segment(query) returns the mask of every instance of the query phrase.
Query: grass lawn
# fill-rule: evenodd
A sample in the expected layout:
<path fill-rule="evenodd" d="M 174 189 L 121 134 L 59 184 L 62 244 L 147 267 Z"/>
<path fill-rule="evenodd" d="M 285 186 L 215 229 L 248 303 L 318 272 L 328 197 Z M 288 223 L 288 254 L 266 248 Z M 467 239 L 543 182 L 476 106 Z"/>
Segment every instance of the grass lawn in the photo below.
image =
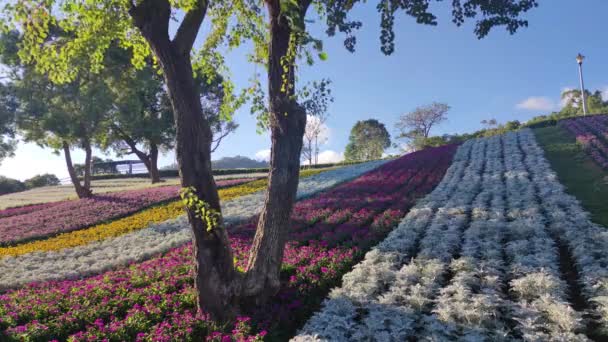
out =
<path fill-rule="evenodd" d="M 574 137 L 558 126 L 534 129 L 537 140 L 545 151 L 545 155 L 554 170 L 557 174 L 561 183 L 567 188 L 568 193 L 578 198 L 585 209 L 591 213 L 593 221 L 608 228 L 608 173 L 600 168 L 590 159 L 576 142 Z"/>

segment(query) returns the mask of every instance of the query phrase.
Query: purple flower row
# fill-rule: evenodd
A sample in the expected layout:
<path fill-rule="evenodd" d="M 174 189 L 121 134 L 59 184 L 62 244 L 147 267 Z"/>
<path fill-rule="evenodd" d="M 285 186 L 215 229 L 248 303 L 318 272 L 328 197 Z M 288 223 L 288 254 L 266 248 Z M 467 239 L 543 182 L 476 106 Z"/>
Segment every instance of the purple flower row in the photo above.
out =
<path fill-rule="evenodd" d="M 407 155 L 349 182 L 295 204 L 292 223 L 281 272 L 282 285 L 278 294 L 266 305 L 252 309 L 232 327 L 219 328 L 203 313 L 196 314 L 195 295 L 192 282 L 193 271 L 191 243 L 145 262 L 85 279 L 34 284 L 0 295 L 0 339 L 19 340 L 25 337 L 35 340 L 54 340 L 94 341 L 105 340 L 167 341 L 174 340 L 253 341 L 265 337 L 272 340 L 285 340 L 306 320 L 332 287 L 336 286 L 344 273 L 350 269 L 366 249 L 377 242 L 400 221 L 416 198 L 430 191 L 441 180 L 456 150 L 455 146 L 444 146 Z M 245 268 L 255 226 L 255 218 L 228 229 L 238 268 Z"/>
<path fill-rule="evenodd" d="M 0 245 L 7 244 L 13 244 L 33 239 L 37 239 L 60 233 L 68 232 L 131 214 L 152 205 L 177 198 L 179 189 L 178 185 L 158 187 L 95 195 L 91 198 L 38 204 L 19 208 L 7 209 L 0 211 Z M 226 187 L 251 181 L 251 179 L 231 179 L 217 181 L 218 187 Z"/>
<path fill-rule="evenodd" d="M 564 128 L 576 137 L 576 140 L 599 166 L 604 169 L 608 169 L 608 116 L 604 115 L 592 115 L 594 116 L 589 116 L 570 119 L 560 121 L 560 126 Z"/>

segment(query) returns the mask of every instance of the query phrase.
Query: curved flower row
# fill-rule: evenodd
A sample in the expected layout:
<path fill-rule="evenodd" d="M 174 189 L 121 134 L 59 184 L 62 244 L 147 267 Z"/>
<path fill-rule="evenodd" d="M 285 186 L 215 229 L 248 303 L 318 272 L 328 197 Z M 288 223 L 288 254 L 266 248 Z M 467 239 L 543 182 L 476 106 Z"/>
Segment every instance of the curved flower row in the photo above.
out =
<path fill-rule="evenodd" d="M 40 203 L 7 208 L 0 210 L 0 218 L 15 216 L 30 213 L 42 209 L 46 209 L 59 204 L 63 204 L 67 202 L 74 202 L 79 200 L 62 200 L 64 201 L 59 201 Z M 251 177 L 248 175 L 242 175 L 242 177 L 234 178 L 220 178 L 221 176 L 215 177 L 218 188 L 224 188 L 246 183 L 261 178 L 261 176 Z M 176 190 L 177 195 L 179 188 L 173 184 L 160 186 L 154 185 L 155 188 L 173 186 Z M 109 193 L 112 194 L 129 191 L 130 190 L 114 191 Z M 145 190 L 144 188 L 139 190 Z"/>
<path fill-rule="evenodd" d="M 73 232 L 43 241 L 37 241 L 23 245 L 0 249 L 0 255 L 6 255 L 0 261 L 0 274 L 5 274 L 0 280 L 0 290 L 33 281 L 72 278 L 94 274 L 135 261 L 145 260 L 158 253 L 163 252 L 191 240 L 187 218 L 183 213 L 183 207 L 179 201 L 156 208 L 107 224 L 100 225 L 84 230 Z M 250 217 L 257 212 L 245 210 L 260 210 L 264 200 L 264 191 L 259 191 L 265 187 L 266 180 L 259 180 L 237 187 L 220 190 L 220 196 L 226 201 L 222 204 L 224 218 L 229 222 L 241 221 L 246 214 Z M 338 169 L 322 172 L 318 170 L 302 171 L 304 177 L 300 183 L 308 196 L 313 190 L 321 191 L 338 183 L 357 176 L 380 164 L 376 162 L 348 166 Z M 245 204 L 245 209 L 231 204 L 235 201 Z M 298 191 L 298 199 L 303 196 Z M 236 194 L 244 194 L 238 198 Z"/>
<path fill-rule="evenodd" d="M 175 186 L 167 186 L 97 195 L 89 198 L 51 203 L 0 211 L 5 216 L 0 219 L 0 244 L 13 244 L 27 240 L 43 238 L 53 234 L 69 232 L 119 217 L 123 217 L 155 204 L 177 198 L 179 187 Z M 219 188 L 227 187 L 251 181 L 250 179 L 233 179 L 216 182 Z"/>
<path fill-rule="evenodd" d="M 157 206 L 147 209 L 124 218 L 118 219 L 108 223 L 104 223 L 87 228 L 63 234 L 43 240 L 34 241 L 7 247 L 0 247 L 0 258 L 4 256 L 17 256 L 34 252 L 41 252 L 56 251 L 68 248 L 85 245 L 89 243 L 119 236 L 135 231 L 143 229 L 155 224 L 174 219 L 183 214 L 183 206 L 180 200 Z M 267 184 L 267 179 L 261 179 L 242 184 L 238 186 L 223 188 L 219 190 L 220 198 L 224 201 L 229 201 L 240 196 L 251 194 L 263 190 Z M 305 170 L 301 172 L 301 177 L 305 178 L 322 172 L 324 170 Z"/>
<path fill-rule="evenodd" d="M 298 198 L 305 198 L 317 192 L 321 189 L 329 188 L 338 184 L 355 178 L 364 173 L 374 169 L 387 162 L 385 160 L 378 160 L 365 163 L 350 165 L 324 172 L 314 177 L 308 178 L 304 181 L 298 184 Z M 222 204 L 222 212 L 226 222 L 230 223 L 246 219 L 261 211 L 266 194 L 265 192 L 260 192 L 246 197 L 242 197 L 228 203 Z"/>
<path fill-rule="evenodd" d="M 545 223 L 552 212 L 545 208 L 543 186 L 537 176 L 550 172 L 530 130 L 503 136 L 469 141 L 460 147 L 454 162 L 439 186 L 412 210 L 386 239 L 366 255 L 363 261 L 343 277 L 342 287 L 334 289 L 320 311 L 311 318 L 294 341 L 323 340 L 339 341 L 358 340 L 407 340 L 412 338 L 435 340 L 505 340 L 513 337 L 528 340 L 586 340 L 580 312 L 575 311 L 568 301 L 568 286 L 561 273 L 556 237 Z M 554 187 L 550 190 L 556 196 L 564 196 L 563 189 Z M 606 248 L 601 254 L 608 255 Z M 548 177 L 558 186 L 554 178 Z"/>
<path fill-rule="evenodd" d="M 569 119 L 560 121 L 560 126 L 565 128 L 576 137 L 576 141 L 583 146 L 583 147 L 596 163 L 601 167 L 608 170 L 608 116 L 602 115 L 592 115 L 573 119 Z"/>
<path fill-rule="evenodd" d="M 17 340 L 26 338 L 39 340 L 70 339 L 74 341 L 111 340 L 163 341 L 174 340 L 251 340 L 268 334 L 270 339 L 283 339 L 308 315 L 327 291 L 355 261 L 360 249 L 381 238 L 386 232 L 386 223 L 399 221 L 416 196 L 423 195 L 439 182 L 448 166 L 455 148 L 448 146 L 411 154 L 389 163 L 350 182 L 338 186 L 319 195 L 297 202 L 293 218 L 293 224 L 283 261 L 281 290 L 271 302 L 251 313 L 251 317 L 240 317 L 233 330 L 219 330 L 203 315 L 194 315 L 195 301 L 192 279 L 191 248 L 189 244 L 147 261 L 85 279 L 30 284 L 23 288 L 0 295 L 0 339 Z M 254 222 L 245 222 L 230 229 L 230 238 L 238 266 L 244 267 L 255 227 Z M 347 211 L 348 215 L 332 215 L 339 210 Z"/>

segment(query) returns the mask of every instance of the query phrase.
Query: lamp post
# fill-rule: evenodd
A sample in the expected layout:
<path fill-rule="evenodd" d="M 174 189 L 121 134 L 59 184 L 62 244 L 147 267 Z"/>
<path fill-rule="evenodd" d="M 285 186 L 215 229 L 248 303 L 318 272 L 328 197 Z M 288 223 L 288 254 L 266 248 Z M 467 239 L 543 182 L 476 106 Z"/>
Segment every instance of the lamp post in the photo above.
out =
<path fill-rule="evenodd" d="M 579 74 L 581 91 L 582 99 L 582 103 L 584 115 L 587 115 L 587 108 L 585 91 L 583 77 L 582 68 L 582 64 L 585 57 L 581 54 L 579 53 L 576 58 L 577 62 L 579 66 Z"/>

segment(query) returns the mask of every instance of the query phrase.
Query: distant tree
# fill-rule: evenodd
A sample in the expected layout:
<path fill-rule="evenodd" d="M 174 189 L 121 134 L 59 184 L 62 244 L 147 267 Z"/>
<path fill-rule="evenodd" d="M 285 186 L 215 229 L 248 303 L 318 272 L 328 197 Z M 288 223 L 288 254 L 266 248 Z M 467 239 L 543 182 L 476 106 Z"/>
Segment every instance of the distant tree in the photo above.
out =
<path fill-rule="evenodd" d="M 111 93 L 102 78 L 89 71 L 82 70 L 72 82 L 60 85 L 51 82 L 48 77 L 37 72 L 35 64 L 22 62 L 17 53 L 22 38 L 16 30 L 3 34 L 0 38 L 2 61 L 11 74 L 10 80 L 14 98 L 17 103 L 15 123 L 25 141 L 32 141 L 43 147 L 50 147 L 56 152 L 63 151 L 66 161 L 67 169 L 78 196 L 82 198 L 91 196 L 90 181 L 92 147 L 104 116 L 111 110 Z M 84 175 L 83 183 L 78 179 L 71 156 L 71 150 L 74 146 L 85 150 Z M 55 29 L 46 40 L 60 39 L 62 34 Z"/>
<path fill-rule="evenodd" d="M 174 120 L 173 109 L 162 78 L 154 68 L 150 59 L 142 69 L 136 69 L 131 62 L 132 56 L 124 50 L 114 48 L 109 51 L 104 72 L 115 96 L 114 101 L 114 109 L 108 117 L 107 122 L 108 129 L 104 131 L 99 140 L 103 142 L 101 147 L 105 150 L 111 149 L 119 156 L 134 154 L 142 161 L 148 171 L 152 183 L 160 182 L 160 174 L 158 168 L 158 160 L 159 152 L 167 151 L 173 148 L 176 134 Z M 200 99 L 204 117 L 208 120 L 213 136 L 211 152 L 215 151 L 219 146 L 223 138 L 234 132 L 238 128 L 238 124 L 232 120 L 227 120 L 221 117 L 221 108 L 224 97 L 224 78 L 218 74 L 211 78 L 206 77 L 206 73 L 198 72 L 195 80 L 200 95 Z"/>
<path fill-rule="evenodd" d="M 48 82 L 42 76 L 31 73 L 20 84 L 20 93 L 21 109 L 19 113 L 17 123 L 26 141 L 32 141 L 42 146 L 50 147 L 56 151 L 63 150 L 69 175 L 79 198 L 88 197 L 92 195 L 90 184 L 93 139 L 96 135 L 104 116 L 111 108 L 111 95 L 104 83 L 91 75 L 84 75 L 77 81 L 63 85 L 56 85 Z M 84 149 L 85 153 L 83 184 L 78 179 L 71 156 L 71 150 L 74 146 Z"/>
<path fill-rule="evenodd" d="M 314 82 L 310 85 L 305 86 L 301 91 L 299 95 L 301 104 L 307 114 L 307 120 L 303 138 L 304 142 L 302 149 L 302 158 L 309 161 L 309 165 L 318 163 L 319 147 L 327 141 L 328 137 L 328 129 L 325 123 L 329 116 L 328 109 L 329 104 L 334 101 L 331 91 L 329 87 L 331 81 L 325 79 L 319 82 Z"/>
<path fill-rule="evenodd" d="M 481 121 L 481 124 L 485 126 L 487 126 L 487 128 L 491 128 L 498 125 L 497 120 L 493 118 L 488 120 L 485 119 Z"/>
<path fill-rule="evenodd" d="M 415 144 L 424 146 L 424 140 L 428 138 L 431 130 L 435 126 L 447 120 L 447 113 L 450 108 L 447 104 L 434 102 L 432 104 L 424 106 L 417 107 L 414 111 L 401 115 L 395 126 L 399 132 L 398 139 L 406 139 L 410 141 L 410 143 L 415 142 Z"/>
<path fill-rule="evenodd" d="M 570 89 L 562 92 L 561 97 L 564 103 L 563 107 L 559 113 L 563 116 L 571 116 L 584 114 L 583 109 L 581 91 L 577 89 Z M 593 114 L 608 113 L 608 101 L 604 101 L 601 91 L 597 90 L 592 93 L 589 90 L 585 90 L 585 95 L 589 114 Z"/>
<path fill-rule="evenodd" d="M 60 181 L 55 175 L 46 173 L 48 174 L 43 174 L 37 175 L 31 178 L 24 181 L 25 186 L 29 189 L 46 186 L 53 186 L 60 185 Z"/>
<path fill-rule="evenodd" d="M 175 130 L 173 112 L 162 78 L 153 67 L 151 60 L 141 69 L 136 69 L 131 62 L 131 55 L 124 50 L 117 48 L 113 48 L 107 53 L 106 66 L 102 75 L 110 86 L 113 96 L 113 108 L 108 114 L 103 123 L 106 129 L 101 130 L 97 138 L 103 150 L 112 149 L 118 157 L 133 154 L 145 165 L 152 183 L 160 182 L 160 174 L 158 170 L 158 157 L 160 151 L 166 151 L 173 148 L 175 136 Z"/>
<path fill-rule="evenodd" d="M 304 142 L 302 149 L 302 158 L 304 161 L 308 161 L 309 166 L 318 164 L 319 146 L 325 144 L 328 139 L 328 128 L 324 123 L 328 115 L 314 116 L 308 115 L 305 130 L 303 138 Z"/>
<path fill-rule="evenodd" d="M 22 191 L 26 190 L 27 189 L 26 185 L 22 182 L 18 180 L 9 178 L 4 176 L 0 176 L 0 195 Z"/>
<path fill-rule="evenodd" d="M 16 69 L 11 67 L 17 63 L 18 43 L 21 35 L 16 31 L 10 31 L 0 35 L 0 64 L 8 66 L 0 70 L 2 82 L 0 82 L 0 164 L 6 157 L 12 157 L 16 148 L 17 142 L 15 138 L 16 129 L 15 124 L 15 114 L 19 105 L 15 92 L 15 88 L 13 82 L 18 78 L 18 73 Z"/>
<path fill-rule="evenodd" d="M 513 131 L 518 129 L 523 125 L 517 120 L 512 120 L 514 121 L 509 121 L 505 123 L 504 128 L 505 130 L 509 131 Z"/>
<path fill-rule="evenodd" d="M 16 148 L 17 142 L 15 139 L 15 114 L 18 104 L 14 92 L 14 87 L 10 84 L 4 84 L 0 83 L 0 164 L 6 157 L 12 157 Z"/>
<path fill-rule="evenodd" d="M 302 148 L 302 158 L 304 161 L 308 160 L 310 167 L 313 163 L 318 165 L 319 146 L 325 143 L 328 138 L 328 129 L 325 123 L 329 117 L 328 108 L 330 103 L 334 101 L 330 88 L 331 80 L 324 79 L 319 82 L 316 81 L 311 84 L 305 86 L 299 93 L 299 98 L 302 106 L 306 112 L 307 118 L 303 139 L 304 141 Z"/>
<path fill-rule="evenodd" d="M 349 138 L 349 142 L 346 147 L 344 155 L 346 161 L 364 161 L 382 158 L 383 151 L 391 145 L 390 136 L 384 125 L 375 119 L 371 119 L 363 121 L 358 121 L 351 130 Z"/>
<path fill-rule="evenodd" d="M 264 161 L 259 161 L 243 156 L 238 155 L 233 157 L 224 157 L 218 160 L 212 161 L 212 165 L 213 169 L 223 169 L 246 168 L 268 168 L 268 163 Z"/>

